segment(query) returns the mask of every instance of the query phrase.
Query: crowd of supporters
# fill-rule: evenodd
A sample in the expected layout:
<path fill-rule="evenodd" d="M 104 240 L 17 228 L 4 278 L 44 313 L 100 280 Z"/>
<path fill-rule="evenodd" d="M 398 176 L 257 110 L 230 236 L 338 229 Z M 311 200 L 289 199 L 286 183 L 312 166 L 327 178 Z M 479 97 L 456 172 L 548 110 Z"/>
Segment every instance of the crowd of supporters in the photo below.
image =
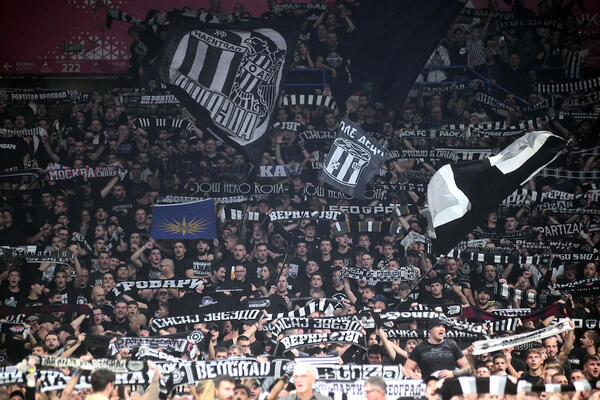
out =
<path fill-rule="evenodd" d="M 371 188 L 385 195 L 367 200 L 347 200 L 315 195 L 308 187 L 320 186 L 318 175 L 332 139 L 301 134 L 306 131 L 336 131 L 341 117 L 347 117 L 394 150 L 449 148 L 500 151 L 515 138 L 477 135 L 472 126 L 465 126 L 462 138 L 403 137 L 406 130 L 447 129 L 450 124 L 481 124 L 503 120 L 509 126 L 532 120 L 570 141 L 567 152 L 550 166 L 556 170 L 596 172 L 599 120 L 570 117 L 576 113 L 600 113 L 600 104 L 571 105 L 582 93 L 540 94 L 535 85 L 545 79 L 582 78 L 581 62 L 588 53 L 573 36 L 582 29 L 567 9 L 540 1 L 537 15 L 561 20 L 563 29 L 498 30 L 494 18 L 460 17 L 430 59 L 404 106 L 397 110 L 372 98 L 367 88 L 354 81 L 344 45 L 354 29 L 351 4 L 313 15 L 297 48 L 293 68 L 324 68 L 329 86 L 318 92 L 347 100 L 335 110 L 317 105 L 278 106 L 261 164 L 266 171 L 280 165 L 285 172 L 280 178 L 249 171 L 247 158 L 241 151 L 209 135 L 180 105 L 140 105 L 133 90 L 121 89 L 81 96 L 68 102 L 0 100 L 1 127 L 8 131 L 42 127 L 45 132 L 35 136 L 4 135 L 0 137 L 0 166 L 4 169 L 40 168 L 42 176 L 2 177 L 0 192 L 0 245 L 71 251 L 75 258 L 69 263 L 28 263 L 22 259 L 2 261 L 0 295 L 3 316 L 22 314 L 23 307 L 55 304 L 90 305 L 89 313 L 73 311 L 23 315 L 19 322 L 29 333 L 2 331 L 1 350 L 5 365 L 14 365 L 31 354 L 67 357 L 132 358 L 133 348 L 116 353 L 88 342 L 91 335 L 145 337 L 156 335 L 149 327 L 153 319 L 200 312 L 202 306 L 217 304 L 216 310 L 246 309 L 252 299 L 268 299 L 270 314 L 302 308 L 312 298 L 328 298 L 335 307 L 332 315 L 352 315 L 367 311 L 407 310 L 420 305 L 443 311 L 452 304 L 484 310 L 526 308 L 536 311 L 547 305 L 538 294 L 551 295 L 549 285 L 599 279 L 597 256 L 588 261 L 569 261 L 541 264 L 480 262 L 451 257 L 435 258 L 427 244 L 427 220 L 414 209 L 401 215 L 371 211 L 379 204 L 426 206 L 425 190 L 394 191 L 385 185 L 415 183 L 449 161 L 412 158 L 387 160 L 384 173 L 371 181 Z M 449 341 L 457 371 L 444 367 L 434 380 L 464 374 L 480 377 L 503 375 L 537 384 L 598 380 L 600 373 L 600 291 L 568 294 L 555 298 L 587 325 L 546 339 L 530 350 L 505 349 L 491 354 L 473 355 L 469 341 Z M 598 213 L 562 213 L 526 205 L 499 205 L 468 239 L 481 253 L 532 256 L 546 251 L 523 244 L 556 240 L 563 244 L 561 253 L 596 254 L 600 237 Z M 239 185 L 250 180 L 262 185 L 281 184 L 278 194 L 260 194 L 237 204 L 230 193 L 215 201 L 219 221 L 217 240 L 154 240 L 150 235 L 152 208 L 162 196 L 220 197 L 197 189 L 212 183 Z M 367 350 L 339 342 L 302 347 L 282 355 L 286 357 L 335 355 L 341 363 L 403 365 L 406 377 L 428 380 L 437 369 L 423 354 L 429 339 L 389 339 L 384 328 L 367 328 Z M 205 339 L 196 344 L 198 361 L 250 356 L 267 362 L 281 339 L 267 331 L 268 321 L 231 321 L 164 328 L 159 335 L 176 335 L 189 330 L 202 330 Z M 350 227 L 355 221 L 394 222 L 401 228 L 388 232 L 335 231 L 332 222 L 313 219 L 277 222 L 249 220 L 250 211 L 264 215 L 277 210 L 328 210 L 358 205 L 359 212 L 344 215 Z M 597 179 L 573 179 L 537 176 L 523 186 L 530 191 L 584 194 L 597 190 Z M 235 399 L 256 399 L 286 395 L 294 389 L 293 384 L 243 379 L 235 385 Z M 202 278 L 206 282 L 191 292 L 172 288 L 136 289 L 115 297 L 112 290 L 119 282 Z M 348 278 L 344 272 L 353 267 L 378 270 L 408 268 L 415 273 L 412 281 L 377 282 Z M 127 173 L 106 177 L 50 178 L 49 171 L 114 165 Z M 482 76 L 508 89 L 500 100 L 512 109 L 504 110 L 474 100 L 477 91 L 486 91 Z M 138 117 L 184 119 L 190 123 L 190 129 L 136 125 Z M 398 322 L 395 329 L 428 328 L 431 335 L 449 328 L 442 323 Z M 550 238 L 543 236 L 544 226 L 576 224 L 581 230 Z M 550 325 L 555 317 L 525 321 L 513 333 L 529 332 Z M 230 16 L 209 9 L 221 20 L 242 21 L 250 17 L 240 4 Z M 0 390 L 1 398 L 25 398 L 23 386 L 11 385 Z M 135 73 L 154 74 L 146 53 L 143 61 L 132 59 Z M 520 98 L 533 105 L 552 99 L 551 106 L 533 111 L 518 111 Z M 534 18 L 537 14 L 516 2 L 513 12 L 517 18 Z M 524 291 L 522 298 L 502 296 L 497 289 L 503 285 Z M 466 70 L 434 69 L 450 65 L 467 67 L 479 73 L 477 82 Z M 135 24 L 130 31 L 136 42 L 147 28 Z M 146 79 L 152 89 L 143 94 L 161 95 L 165 92 Z M 592 198 L 584 198 L 581 209 L 596 209 Z M 232 208 L 244 211 L 242 220 L 230 219 Z M 44 400 L 60 394 L 35 394 Z M 564 111 L 565 118 L 547 120 Z"/>

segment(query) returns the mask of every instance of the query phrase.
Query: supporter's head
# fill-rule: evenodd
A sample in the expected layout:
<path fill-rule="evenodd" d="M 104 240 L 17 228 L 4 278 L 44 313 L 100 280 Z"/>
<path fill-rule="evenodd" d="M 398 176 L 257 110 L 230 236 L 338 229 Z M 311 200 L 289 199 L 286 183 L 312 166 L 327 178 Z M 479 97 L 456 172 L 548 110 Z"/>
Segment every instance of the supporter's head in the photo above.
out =
<path fill-rule="evenodd" d="M 476 368 L 476 372 L 475 376 L 479 378 L 485 378 L 490 377 L 491 373 L 491 372 L 485 364 L 479 363 Z"/>
<path fill-rule="evenodd" d="M 115 376 L 114 372 L 107 369 L 98 369 L 93 371 L 91 375 L 90 382 L 94 393 L 102 393 L 108 398 L 111 394 L 114 388 Z"/>
<path fill-rule="evenodd" d="M 476 290 L 477 300 L 478 306 L 483 306 L 487 305 L 487 304 L 492 297 L 492 294 L 490 289 L 486 287 L 481 287 Z"/>
<path fill-rule="evenodd" d="M 276 285 L 277 287 L 277 292 L 281 294 L 283 294 L 287 293 L 288 285 L 288 280 L 286 276 L 285 275 L 281 275 L 278 280 Z M 312 278 L 311 280 L 311 285 L 312 283 Z"/>
<path fill-rule="evenodd" d="M 386 384 L 383 378 L 375 376 L 371 376 L 365 381 L 364 388 L 366 395 L 366 400 L 385 400 L 387 391 Z"/>
<path fill-rule="evenodd" d="M 363 268 L 368 269 L 373 269 L 373 265 L 374 261 L 372 256 L 368 253 L 367 254 L 366 252 L 362 254 L 361 259 L 361 263 Z"/>
<path fill-rule="evenodd" d="M 93 324 L 96 325 L 100 325 L 104 321 L 104 317 L 105 315 L 102 309 L 102 308 L 97 307 L 99 308 L 94 308 L 92 311 L 92 316 Z"/>
<path fill-rule="evenodd" d="M 436 298 L 438 298 L 442 296 L 444 286 L 443 285 L 443 281 L 439 278 L 435 277 L 437 278 L 433 278 L 430 282 L 430 291 L 432 296 Z"/>
<path fill-rule="evenodd" d="M 242 282 L 244 282 L 246 278 L 247 271 L 245 266 L 243 265 L 238 265 L 234 266 L 234 272 L 235 280 Z"/>
<path fill-rule="evenodd" d="M 275 272 L 270 265 L 263 265 L 260 271 L 260 275 L 259 279 L 265 284 L 271 282 L 275 277 Z"/>
<path fill-rule="evenodd" d="M 225 281 L 226 275 L 226 270 L 225 266 L 221 265 L 214 264 L 211 269 L 212 273 L 211 278 L 215 283 L 222 283 Z"/>
<path fill-rule="evenodd" d="M 236 343 L 240 347 L 242 351 L 242 355 L 247 355 L 251 354 L 250 341 L 248 337 L 244 335 L 240 335 L 237 340 Z M 249 326 L 251 326 L 253 322 L 251 322 Z"/>
<path fill-rule="evenodd" d="M 586 330 L 580 339 L 580 343 L 583 349 L 588 350 L 593 349 L 597 349 L 600 344 L 600 336 L 597 331 L 591 330 Z"/>
<path fill-rule="evenodd" d="M 256 252 L 255 250 L 256 257 L 259 261 L 264 262 L 267 260 L 268 254 L 268 246 L 264 243 L 260 243 L 256 245 Z M 235 249 L 234 247 L 234 251 L 235 253 Z"/>
<path fill-rule="evenodd" d="M 436 318 L 428 320 L 428 327 L 430 339 L 436 342 L 440 342 L 444 340 L 446 331 L 446 323 L 439 319 Z"/>
<path fill-rule="evenodd" d="M 241 384 L 237 384 L 234 389 L 234 400 L 248 400 L 250 395 L 250 390 L 245 386 Z"/>
<path fill-rule="evenodd" d="M 150 250 L 150 252 L 149 256 L 151 264 L 155 265 L 159 265 L 162 259 L 162 254 L 159 248 L 155 247 Z"/>
<path fill-rule="evenodd" d="M 583 271 L 583 275 L 584 279 L 590 279 L 594 278 L 598 276 L 598 272 L 597 263 L 595 262 L 586 262 L 584 266 Z"/>
<path fill-rule="evenodd" d="M 553 375 L 552 375 L 550 383 L 564 385 L 568 385 L 568 380 L 565 374 L 563 373 L 557 373 Z"/>
<path fill-rule="evenodd" d="M 127 303 L 126 301 L 122 299 L 118 299 L 115 304 L 114 311 L 113 309 L 114 319 L 117 321 L 122 321 L 126 319 L 127 313 Z"/>
<path fill-rule="evenodd" d="M 162 277 L 172 277 L 174 273 L 174 261 L 169 258 L 162 258 L 159 265 L 160 273 Z"/>
<path fill-rule="evenodd" d="M 331 240 L 329 239 L 322 239 L 320 242 L 319 249 L 322 255 L 326 256 L 331 254 L 332 248 Z"/>
<path fill-rule="evenodd" d="M 52 332 L 48 333 L 44 339 L 44 344 L 45 348 L 48 353 L 54 353 L 58 351 L 60 347 L 60 343 L 58 335 L 55 333 Z"/>
<path fill-rule="evenodd" d="M 505 355 L 501 353 L 500 354 L 496 354 L 492 357 L 494 369 L 494 374 L 499 373 L 497 372 L 505 373 L 508 366 L 508 363 Z"/>
<path fill-rule="evenodd" d="M 376 294 L 378 295 L 373 296 L 369 301 L 375 309 L 379 309 L 382 310 L 387 308 L 387 299 L 384 295 L 380 294 Z"/>
<path fill-rule="evenodd" d="M 105 292 L 109 292 L 114 288 L 115 284 L 115 278 L 113 273 L 111 272 L 105 272 L 102 276 L 102 286 L 105 290 Z"/>
<path fill-rule="evenodd" d="M 55 286 L 57 290 L 62 290 L 66 289 L 67 283 L 67 276 L 65 271 L 61 270 L 59 270 L 59 271 L 55 273 L 54 280 Z"/>
<path fill-rule="evenodd" d="M 313 386 L 316 381 L 317 374 L 315 370 L 312 366 L 305 364 L 296 364 L 293 375 L 294 377 L 294 384 L 296 388 L 298 395 L 302 398 L 311 398 L 313 395 Z"/>
<path fill-rule="evenodd" d="M 338 245 L 338 248 L 344 248 L 344 249 L 348 246 L 349 240 L 349 234 L 346 232 L 338 234 L 337 233 L 336 239 L 335 239 Z"/>
<path fill-rule="evenodd" d="M 217 346 L 219 347 L 215 347 L 215 360 L 223 360 L 227 358 L 228 356 L 228 349 L 222 346 Z"/>
<path fill-rule="evenodd" d="M 317 261 L 313 259 L 309 259 L 306 264 L 306 272 L 308 276 L 311 276 L 319 270 L 319 265 Z"/>
<path fill-rule="evenodd" d="M 492 264 L 485 264 L 482 269 L 483 276 L 486 283 L 491 283 L 496 281 L 497 275 L 496 266 Z"/>
<path fill-rule="evenodd" d="M 32 348 L 32 350 L 31 354 L 34 356 L 40 356 L 46 354 L 46 352 L 43 345 L 38 343 L 39 344 L 35 344 Z"/>
<path fill-rule="evenodd" d="M 92 304 L 95 306 L 100 306 L 104 305 L 106 300 L 105 296 L 105 292 L 102 286 L 94 286 L 92 290 L 91 296 Z"/>
<path fill-rule="evenodd" d="M 542 367 L 542 355 L 540 351 L 540 350 L 533 348 L 535 349 L 531 349 L 527 352 L 526 363 L 529 370 L 530 371 L 537 371 L 541 369 Z"/>
<path fill-rule="evenodd" d="M 120 182 L 116 183 L 118 184 L 115 184 L 112 190 L 112 194 L 116 201 L 117 200 L 124 200 L 126 196 L 126 188 L 124 184 Z"/>
<path fill-rule="evenodd" d="M 585 376 L 589 380 L 598 380 L 600 377 L 600 357 L 597 355 L 591 355 L 589 354 L 584 357 L 583 362 L 583 368 Z"/>
<path fill-rule="evenodd" d="M 569 375 L 569 381 L 572 385 L 573 382 L 579 381 L 583 381 L 587 380 L 587 379 L 583 371 L 579 369 L 572 369 Z"/>
<path fill-rule="evenodd" d="M 235 260 L 239 262 L 244 261 L 246 256 L 246 249 L 244 245 L 242 244 L 237 244 L 233 246 L 232 252 Z"/>
<path fill-rule="evenodd" d="M 363 288 L 362 293 L 362 299 L 364 303 L 367 303 L 375 296 L 376 292 L 376 288 L 371 286 L 367 286 Z"/>
<path fill-rule="evenodd" d="M 363 235 L 359 235 L 358 240 L 358 246 L 363 248 L 368 251 L 370 251 L 369 250 L 371 246 L 371 241 L 369 235 L 365 234 L 361 234 Z"/>
<path fill-rule="evenodd" d="M 304 232 L 305 238 L 306 238 L 310 241 L 312 241 L 316 236 L 316 225 L 313 223 L 308 223 L 304 228 Z"/>
<path fill-rule="evenodd" d="M 17 288 L 19 285 L 21 281 L 21 274 L 19 270 L 17 269 L 11 269 L 9 273 L 7 278 L 9 285 L 10 288 Z"/>
<path fill-rule="evenodd" d="M 30 279 L 30 296 L 34 296 L 34 298 L 38 298 L 43 295 L 43 291 L 45 287 L 45 284 L 41 277 L 37 275 Z"/>
<path fill-rule="evenodd" d="M 559 350 L 558 345 L 558 341 L 557 337 L 553 336 L 554 337 L 549 337 L 543 340 L 543 344 L 547 354 L 549 358 L 555 359 L 558 354 Z"/>
<path fill-rule="evenodd" d="M 173 252 L 177 260 L 180 260 L 184 258 L 186 253 L 186 248 L 185 244 L 181 241 L 175 241 L 173 245 Z"/>

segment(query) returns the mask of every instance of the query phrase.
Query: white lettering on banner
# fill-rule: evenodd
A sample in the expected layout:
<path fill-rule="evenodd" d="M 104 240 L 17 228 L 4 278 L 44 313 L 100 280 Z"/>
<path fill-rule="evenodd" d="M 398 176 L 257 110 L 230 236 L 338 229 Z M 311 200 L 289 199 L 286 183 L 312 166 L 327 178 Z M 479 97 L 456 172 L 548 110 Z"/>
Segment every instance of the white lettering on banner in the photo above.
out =
<path fill-rule="evenodd" d="M 387 397 L 392 398 L 405 397 L 418 398 L 424 396 L 425 392 L 425 384 L 420 380 L 386 380 L 386 385 Z M 346 393 L 348 400 L 361 400 L 365 398 L 364 386 L 365 381 L 361 379 L 351 383 L 341 382 L 335 382 L 319 383 L 317 389 L 321 394 L 326 395 L 332 392 Z"/>

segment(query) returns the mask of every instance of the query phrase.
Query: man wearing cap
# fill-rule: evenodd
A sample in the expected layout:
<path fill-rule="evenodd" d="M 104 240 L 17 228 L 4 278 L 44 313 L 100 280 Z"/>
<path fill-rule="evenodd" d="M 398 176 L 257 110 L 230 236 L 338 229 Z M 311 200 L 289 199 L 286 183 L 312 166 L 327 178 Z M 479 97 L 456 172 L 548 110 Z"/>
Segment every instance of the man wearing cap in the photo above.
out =
<path fill-rule="evenodd" d="M 376 295 L 372 297 L 369 301 L 369 303 L 374 309 L 379 310 L 385 310 L 387 307 L 387 297 L 381 294 L 376 294 Z"/>
<path fill-rule="evenodd" d="M 416 346 L 409 356 L 403 368 L 403 373 L 413 379 L 418 378 L 415 370 L 418 365 L 424 378 L 434 374 L 440 378 L 452 378 L 470 374 L 471 370 L 467 360 L 460 349 L 454 341 L 445 341 L 446 325 L 442 320 L 436 318 L 428 320 L 429 337 L 423 342 Z"/>
<path fill-rule="evenodd" d="M 45 285 L 41 277 L 36 275 L 30 279 L 29 285 L 30 287 L 29 293 L 27 297 L 19 300 L 18 302 L 18 306 L 39 306 L 44 305 L 49 303 L 43 294 L 43 292 Z"/>

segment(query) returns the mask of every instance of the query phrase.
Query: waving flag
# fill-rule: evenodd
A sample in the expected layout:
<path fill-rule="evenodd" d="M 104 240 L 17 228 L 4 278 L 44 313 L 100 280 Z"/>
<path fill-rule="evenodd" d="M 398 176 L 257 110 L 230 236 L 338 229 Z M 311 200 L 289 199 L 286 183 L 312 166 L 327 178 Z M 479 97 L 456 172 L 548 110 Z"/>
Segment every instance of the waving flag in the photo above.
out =
<path fill-rule="evenodd" d="M 157 205 L 152 207 L 152 215 L 153 219 L 150 236 L 155 239 L 213 239 L 217 237 L 216 222 L 216 215 L 213 198 L 205 200 L 179 204 Z"/>
<path fill-rule="evenodd" d="M 170 23 L 170 32 L 165 46 L 161 52 L 158 63 L 161 80 L 190 111 L 210 133 L 244 150 L 252 163 L 258 164 L 264 151 L 265 135 L 270 125 L 271 114 L 275 108 L 280 88 L 292 58 L 301 28 L 303 18 L 290 16 L 263 20 L 255 20 L 238 24 L 207 24 L 181 17 Z"/>
<path fill-rule="evenodd" d="M 434 241 L 434 251 L 445 254 L 469 233 L 492 210 L 507 196 L 534 176 L 543 168 L 557 158 L 566 145 L 566 140 L 549 132 L 539 131 L 529 133 L 518 139 L 498 154 L 486 159 L 448 164 L 439 169 L 432 177 L 428 185 L 428 209 L 427 214 Z"/>

